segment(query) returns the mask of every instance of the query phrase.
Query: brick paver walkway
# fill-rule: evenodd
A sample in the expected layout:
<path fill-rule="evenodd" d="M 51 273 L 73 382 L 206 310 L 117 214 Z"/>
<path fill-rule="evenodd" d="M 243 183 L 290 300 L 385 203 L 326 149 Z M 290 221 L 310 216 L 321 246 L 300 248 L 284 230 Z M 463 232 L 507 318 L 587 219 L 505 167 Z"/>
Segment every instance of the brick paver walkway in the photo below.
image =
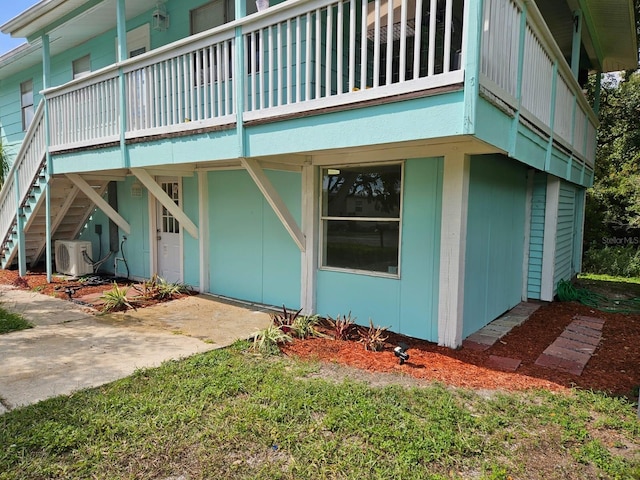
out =
<path fill-rule="evenodd" d="M 576 375 L 581 375 L 587 363 L 596 349 L 601 339 L 604 320 L 599 318 L 582 316 L 576 316 L 574 320 L 568 325 L 564 331 L 538 358 L 534 364 L 541 366 L 558 369 Z"/>

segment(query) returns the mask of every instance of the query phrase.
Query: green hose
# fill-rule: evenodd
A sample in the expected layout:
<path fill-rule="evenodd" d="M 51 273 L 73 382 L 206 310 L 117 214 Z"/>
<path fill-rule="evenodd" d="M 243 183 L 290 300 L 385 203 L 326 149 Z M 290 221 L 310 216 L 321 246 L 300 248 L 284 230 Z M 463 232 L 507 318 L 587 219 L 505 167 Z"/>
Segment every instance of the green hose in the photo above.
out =
<path fill-rule="evenodd" d="M 583 288 L 576 288 L 570 281 L 560 280 L 557 286 L 557 296 L 560 301 L 576 301 L 584 305 L 603 311 L 613 313 L 640 313 L 640 297 L 625 299 L 611 299 L 603 295 L 595 293 Z"/>

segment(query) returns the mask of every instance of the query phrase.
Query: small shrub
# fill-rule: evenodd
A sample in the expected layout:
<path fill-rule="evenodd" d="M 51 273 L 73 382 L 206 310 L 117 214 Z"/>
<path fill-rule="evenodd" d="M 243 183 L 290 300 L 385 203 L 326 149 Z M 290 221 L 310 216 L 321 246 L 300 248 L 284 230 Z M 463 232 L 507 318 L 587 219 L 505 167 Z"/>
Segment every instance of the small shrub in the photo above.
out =
<path fill-rule="evenodd" d="M 618 247 L 614 246 L 606 246 L 602 248 L 592 247 L 585 252 L 583 258 L 583 271 L 589 273 L 606 274 L 614 276 L 631 277 L 636 277 L 640 276 L 640 250 L 632 245 Z"/>
<path fill-rule="evenodd" d="M 167 300 L 189 292 L 189 289 L 187 285 L 180 283 L 172 283 L 168 282 L 164 279 L 156 274 L 154 274 L 151 279 L 143 283 L 141 287 L 136 286 L 135 288 L 140 292 L 143 299 L 150 300 Z"/>
<path fill-rule="evenodd" d="M 120 288 L 115 281 L 113 287 L 110 291 L 104 293 L 100 298 L 104 301 L 103 310 L 105 312 L 125 311 L 130 308 L 135 309 L 135 308 L 128 298 L 127 295 L 129 289 L 124 287 Z"/>
<path fill-rule="evenodd" d="M 336 340 L 347 340 L 349 337 L 352 330 L 353 330 L 355 318 L 351 319 L 351 311 L 346 316 L 342 315 L 338 315 L 335 320 L 331 318 L 328 319 L 331 324 L 334 331 L 334 336 Z"/>
<path fill-rule="evenodd" d="M 271 317 L 273 324 L 281 329 L 285 334 L 292 330 L 292 326 L 300 314 L 302 310 L 302 308 L 296 312 L 288 311 L 283 304 L 283 309 L 282 313 L 272 313 Z"/>
<path fill-rule="evenodd" d="M 302 339 L 313 336 L 319 336 L 320 334 L 316 328 L 320 322 L 320 319 L 318 315 L 304 315 L 296 317 L 291 326 L 291 330 L 293 334 L 298 338 Z"/>
<path fill-rule="evenodd" d="M 254 336 L 254 341 L 252 347 L 251 347 L 253 351 L 261 353 L 265 355 L 272 355 L 280 353 L 279 344 L 292 342 L 292 337 L 286 333 L 277 325 L 271 325 L 266 328 L 257 332 Z"/>
<path fill-rule="evenodd" d="M 384 333 L 388 327 L 374 327 L 371 318 L 369 328 L 363 328 L 359 330 L 359 334 L 360 338 L 359 342 L 363 343 L 365 350 L 372 351 L 381 351 L 384 345 L 384 341 L 388 338 Z"/>

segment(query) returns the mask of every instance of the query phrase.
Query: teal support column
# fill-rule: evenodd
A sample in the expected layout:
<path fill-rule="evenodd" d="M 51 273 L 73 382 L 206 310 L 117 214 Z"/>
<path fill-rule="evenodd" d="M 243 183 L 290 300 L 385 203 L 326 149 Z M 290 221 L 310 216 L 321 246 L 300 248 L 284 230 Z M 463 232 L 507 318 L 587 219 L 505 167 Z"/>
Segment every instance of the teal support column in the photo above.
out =
<path fill-rule="evenodd" d="M 594 100 L 594 104 L 593 108 L 596 116 L 600 116 L 599 115 L 601 96 L 601 92 L 602 72 L 598 71 L 596 74 L 595 85 Z"/>
<path fill-rule="evenodd" d="M 14 172 L 14 177 L 13 179 L 15 187 L 16 203 L 16 222 L 18 250 L 18 258 L 19 276 L 26 276 L 26 248 L 24 230 L 24 223 L 23 210 L 21 204 L 21 197 L 18 171 L 17 168 Z"/>
<path fill-rule="evenodd" d="M 527 21 L 527 5 L 524 4 L 521 11 L 520 20 L 518 44 L 518 59 L 516 85 L 516 91 L 517 109 L 514 115 L 510 134 L 509 151 L 509 156 L 514 157 L 515 155 L 516 143 L 518 135 L 518 130 L 522 98 L 522 89 L 524 65 L 524 56 Z"/>
<path fill-rule="evenodd" d="M 463 35 L 462 49 L 463 53 L 463 65 L 465 70 L 464 91 L 463 133 L 468 134 L 474 134 L 476 122 L 476 107 L 479 96 L 479 84 L 482 31 L 483 7 L 483 0 L 477 0 L 464 2 L 465 13 L 464 11 L 465 25 Z"/>
<path fill-rule="evenodd" d="M 119 100 L 120 122 L 119 121 L 120 135 L 120 146 L 123 168 L 129 168 L 129 163 L 128 152 L 126 144 L 127 116 L 126 88 L 125 76 L 121 66 L 118 72 Z M 127 42 L 126 13 L 125 0 L 117 0 L 117 29 L 118 43 L 117 47 L 118 53 L 118 63 L 127 59 Z"/>
<path fill-rule="evenodd" d="M 580 63 L 581 40 L 582 24 L 582 20 L 583 18 L 581 9 L 574 12 L 573 21 L 574 19 L 573 37 L 572 50 L 571 65 L 571 69 L 573 74 L 576 79 L 578 78 Z"/>
<path fill-rule="evenodd" d="M 45 172 L 45 210 L 46 214 L 45 235 L 45 252 L 47 281 L 52 282 L 53 265 L 52 244 L 51 203 L 50 181 L 53 170 L 51 155 L 49 150 L 50 142 L 50 125 L 48 103 L 46 96 L 44 97 L 44 111 L 45 147 L 46 163 Z M 51 86 L 50 78 L 51 74 L 50 61 L 50 45 L 49 36 L 46 34 L 42 36 L 43 58 L 43 88 L 46 89 Z"/>
<path fill-rule="evenodd" d="M 238 154 L 239 158 L 243 158 L 247 156 L 246 140 L 243 120 L 244 104 L 244 92 L 245 76 L 246 72 L 244 66 L 244 47 L 243 43 L 242 26 L 235 27 L 235 54 L 234 73 L 233 77 L 234 87 L 236 118 L 236 130 L 238 142 Z M 246 0 L 235 0 L 235 9 L 236 19 L 242 18 L 246 16 Z"/>

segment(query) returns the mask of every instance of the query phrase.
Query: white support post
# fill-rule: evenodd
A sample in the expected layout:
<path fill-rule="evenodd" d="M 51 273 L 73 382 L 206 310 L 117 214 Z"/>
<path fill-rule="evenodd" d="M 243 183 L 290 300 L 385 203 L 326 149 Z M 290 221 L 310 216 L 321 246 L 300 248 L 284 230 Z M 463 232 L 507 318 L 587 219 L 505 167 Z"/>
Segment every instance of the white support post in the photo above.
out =
<path fill-rule="evenodd" d="M 198 228 L 184 212 L 181 207 L 176 204 L 164 191 L 151 176 L 146 170 L 139 168 L 132 168 L 131 171 L 147 189 L 151 195 L 157 199 L 180 223 L 183 227 L 193 238 L 198 239 L 199 237 L 199 232 Z"/>
<path fill-rule="evenodd" d="M 444 156 L 440 253 L 440 278 L 438 316 L 438 345 L 456 348 L 461 345 L 463 326 L 466 241 L 468 202 L 470 157 L 461 152 L 453 152 Z"/>
<path fill-rule="evenodd" d="M 531 226 L 532 214 L 532 204 L 535 170 L 530 169 L 527 174 L 527 185 L 525 205 L 525 211 L 524 242 L 523 269 L 522 294 L 521 298 L 524 302 L 528 300 L 528 285 L 530 253 Z"/>
<path fill-rule="evenodd" d="M 300 304 L 304 314 L 309 315 L 315 313 L 316 303 L 316 279 L 318 252 L 317 246 L 318 226 L 318 169 L 311 164 L 310 159 L 305 162 L 302 172 L 302 228 L 305 240 L 305 249 L 301 254 L 301 299 Z"/>
<path fill-rule="evenodd" d="M 79 174 L 65 174 L 68 179 L 76 186 L 101 210 L 105 213 L 105 215 L 120 227 L 124 231 L 129 235 L 131 232 L 130 224 L 101 197 Z"/>
<path fill-rule="evenodd" d="M 242 165 L 247 171 L 289 234 L 302 253 L 306 251 L 306 242 L 305 237 L 286 205 L 256 160 L 248 158 L 241 158 Z"/>
<path fill-rule="evenodd" d="M 21 197 L 19 175 L 18 168 L 14 172 L 14 177 L 13 179 L 15 187 L 14 186 L 16 201 L 16 225 L 18 249 L 18 265 L 19 275 L 23 278 L 26 274 L 26 245 L 24 229 L 24 222 L 23 209 L 21 205 Z"/>
<path fill-rule="evenodd" d="M 209 203 L 208 180 L 208 171 L 198 171 L 199 214 L 199 228 L 200 232 L 199 239 L 200 263 L 200 293 L 208 292 L 210 288 L 210 256 L 209 233 Z"/>
<path fill-rule="evenodd" d="M 547 182 L 543 249 L 542 270 L 541 289 L 541 300 L 546 301 L 553 301 L 555 287 L 554 283 L 555 267 L 555 259 L 557 235 L 558 210 L 560 187 L 560 179 L 549 175 Z"/>

